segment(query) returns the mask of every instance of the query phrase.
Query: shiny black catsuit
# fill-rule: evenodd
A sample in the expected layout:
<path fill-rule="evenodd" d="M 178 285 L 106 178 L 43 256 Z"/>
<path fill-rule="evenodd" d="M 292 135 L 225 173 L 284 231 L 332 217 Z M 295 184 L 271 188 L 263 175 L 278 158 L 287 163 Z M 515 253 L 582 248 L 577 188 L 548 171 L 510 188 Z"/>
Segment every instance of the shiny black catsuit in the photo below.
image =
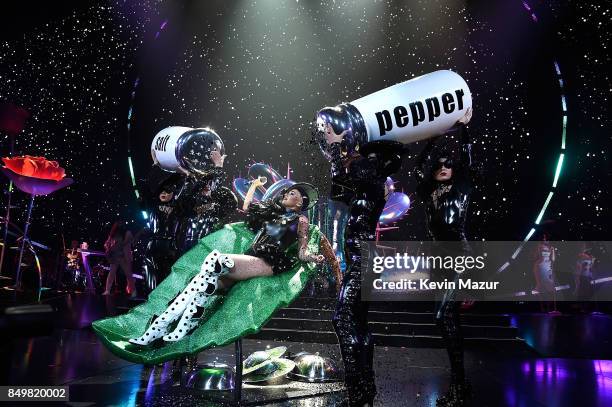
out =
<path fill-rule="evenodd" d="M 330 145 L 332 172 L 332 184 L 331 199 L 348 204 L 350 216 L 345 231 L 345 252 L 347 265 L 332 322 L 339 341 L 345 369 L 345 383 L 350 399 L 359 404 L 372 400 L 376 392 L 373 368 L 373 354 L 374 346 L 372 337 L 369 331 L 367 318 L 368 303 L 361 300 L 361 241 L 371 241 L 375 239 L 376 226 L 386 203 L 384 185 L 387 177 L 399 169 L 401 162 L 401 154 L 385 152 L 366 156 L 342 157 L 339 143 Z"/>
<path fill-rule="evenodd" d="M 152 234 L 146 248 L 143 270 L 147 289 L 152 290 L 170 273 L 170 268 L 177 258 L 176 236 L 179 222 L 178 222 L 176 201 L 172 200 L 167 203 L 160 202 L 151 209 L 147 222 L 147 227 Z"/>
<path fill-rule="evenodd" d="M 288 211 L 275 200 L 261 202 L 252 202 L 249 206 L 247 213 L 246 224 L 256 234 L 252 244 L 245 254 L 261 258 L 270 265 L 274 274 L 278 274 L 291 269 L 298 260 L 297 253 L 288 253 L 288 249 L 298 240 L 298 232 L 299 212 Z"/>
<path fill-rule="evenodd" d="M 459 124 L 451 132 L 458 132 L 461 144 L 461 152 L 459 162 L 454 162 L 452 178 L 447 182 L 438 182 L 433 179 L 433 169 L 425 170 L 425 163 L 434 146 L 433 141 L 430 141 L 419 157 L 415 171 L 418 183 L 417 193 L 424 203 L 429 237 L 434 241 L 457 241 L 463 243 L 452 248 L 456 251 L 454 255 L 464 254 L 470 250 L 467 243 L 465 227 L 470 196 L 473 186 L 471 151 L 471 146 L 465 125 Z M 455 290 L 446 290 L 436 307 L 435 320 L 441 331 L 446 348 L 449 356 L 451 369 L 451 384 L 463 384 L 465 380 L 463 348 L 463 337 L 460 324 L 459 302 L 455 301 L 456 294 Z M 440 153 L 429 160 L 444 158 L 451 159 L 447 154 Z M 449 279 L 458 279 L 458 274 L 449 270 L 452 274 Z M 439 250 L 448 250 L 443 247 Z"/>

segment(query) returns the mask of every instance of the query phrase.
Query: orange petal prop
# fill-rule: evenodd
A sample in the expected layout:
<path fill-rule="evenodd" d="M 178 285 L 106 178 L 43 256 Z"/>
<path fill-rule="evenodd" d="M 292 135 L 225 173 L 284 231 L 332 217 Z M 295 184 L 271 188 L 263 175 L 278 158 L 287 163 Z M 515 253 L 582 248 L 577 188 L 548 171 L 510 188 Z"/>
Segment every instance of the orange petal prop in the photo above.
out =
<path fill-rule="evenodd" d="M 59 166 L 58 162 L 49 160 L 43 157 L 39 157 L 26 155 L 21 157 L 3 157 L 2 160 L 7 168 L 19 175 L 40 179 L 43 179 L 59 181 L 65 177 L 65 170 Z"/>

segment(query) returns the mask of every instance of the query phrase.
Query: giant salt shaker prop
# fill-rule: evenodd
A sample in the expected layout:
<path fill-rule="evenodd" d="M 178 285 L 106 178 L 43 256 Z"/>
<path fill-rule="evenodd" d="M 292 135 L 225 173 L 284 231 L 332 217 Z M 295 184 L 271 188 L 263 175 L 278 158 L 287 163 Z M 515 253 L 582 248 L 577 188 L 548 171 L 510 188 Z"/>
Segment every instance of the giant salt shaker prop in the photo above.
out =
<path fill-rule="evenodd" d="M 223 156 L 225 152 L 223 142 L 218 134 L 213 130 L 209 128 L 193 128 L 178 126 L 172 126 L 159 131 L 153 139 L 151 146 L 151 152 L 154 163 L 164 170 L 171 172 L 182 172 L 197 175 L 204 175 L 210 170 L 214 168 L 214 164 L 210 157 L 211 151 L 216 150 Z"/>
<path fill-rule="evenodd" d="M 372 141 L 387 140 L 407 144 L 439 135 L 450 129 L 465 113 L 472 105 L 471 93 L 465 80 L 457 73 L 447 70 L 440 70 L 394 85 L 348 103 L 343 103 L 334 107 L 325 107 L 316 114 L 316 124 L 320 137 L 318 141 L 325 156 L 329 159 L 328 147 L 323 135 L 327 124 L 331 125 L 336 135 L 346 131 L 341 144 L 343 152 L 352 153 L 359 150 Z"/>

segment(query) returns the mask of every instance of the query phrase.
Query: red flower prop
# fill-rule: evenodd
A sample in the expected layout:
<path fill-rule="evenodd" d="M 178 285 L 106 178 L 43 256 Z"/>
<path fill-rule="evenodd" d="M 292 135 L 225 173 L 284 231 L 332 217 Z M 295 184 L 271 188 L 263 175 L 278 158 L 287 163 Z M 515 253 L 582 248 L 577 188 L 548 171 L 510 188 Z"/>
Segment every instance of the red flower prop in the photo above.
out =
<path fill-rule="evenodd" d="M 3 157 L 2 159 L 6 167 L 0 168 L 1 172 L 11 180 L 17 188 L 26 193 L 33 195 L 47 195 L 67 186 L 73 183 L 73 179 L 65 177 L 65 170 L 55 161 L 46 160 L 44 157 L 25 156 L 21 157 Z"/>
<path fill-rule="evenodd" d="M 22 157 L 3 157 L 2 159 L 6 167 L 13 171 L 16 174 L 33 178 L 60 181 L 65 177 L 65 170 L 59 166 L 58 162 L 48 160 L 43 157 L 38 157 L 26 155 Z"/>

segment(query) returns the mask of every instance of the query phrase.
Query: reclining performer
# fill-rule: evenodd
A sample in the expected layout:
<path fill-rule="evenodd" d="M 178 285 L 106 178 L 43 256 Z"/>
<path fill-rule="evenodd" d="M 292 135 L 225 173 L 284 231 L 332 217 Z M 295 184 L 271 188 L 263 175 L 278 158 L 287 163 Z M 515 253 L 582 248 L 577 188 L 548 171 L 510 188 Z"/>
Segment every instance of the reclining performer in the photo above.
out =
<path fill-rule="evenodd" d="M 145 363 L 157 363 L 184 355 L 194 354 L 210 346 L 221 346 L 258 330 L 270 317 L 277 308 L 287 305 L 297 297 L 319 265 L 327 261 L 339 279 L 340 269 L 330 244 L 302 213 L 316 203 L 318 196 L 316 189 L 308 183 L 295 183 L 284 190 L 275 198 L 261 202 L 251 202 L 254 190 L 266 180 L 262 178 L 253 181 L 247 196 L 247 222 L 227 225 L 222 229 L 207 236 L 177 261 L 170 276 L 151 293 L 148 301 L 124 315 L 93 322 L 93 328 L 105 344 L 115 353 L 128 360 Z M 220 291 L 230 289 L 220 306 L 215 301 Z M 167 343 L 161 346 L 147 346 L 160 339 Z"/>

